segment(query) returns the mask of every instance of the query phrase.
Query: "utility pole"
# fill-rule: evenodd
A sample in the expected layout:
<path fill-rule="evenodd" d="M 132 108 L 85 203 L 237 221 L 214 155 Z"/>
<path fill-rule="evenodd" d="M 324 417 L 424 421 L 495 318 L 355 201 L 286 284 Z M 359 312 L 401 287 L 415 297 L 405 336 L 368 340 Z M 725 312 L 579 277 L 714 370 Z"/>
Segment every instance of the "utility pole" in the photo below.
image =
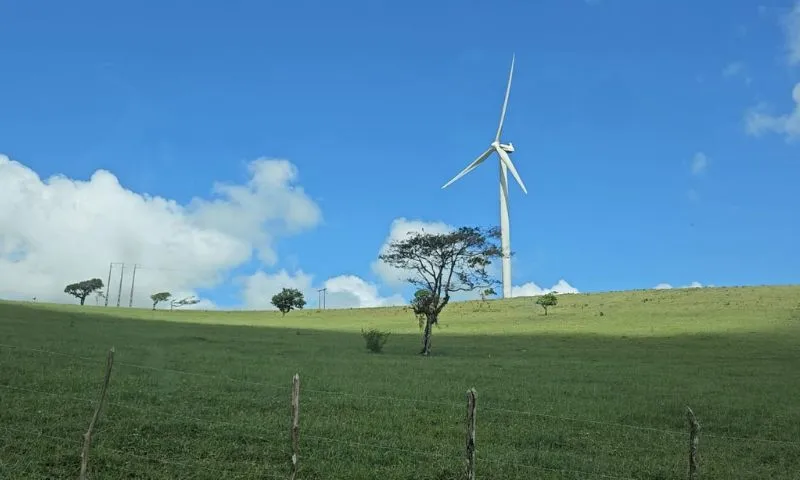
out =
<path fill-rule="evenodd" d="M 110 262 L 109 267 L 108 280 L 106 285 L 105 302 L 104 306 L 107 307 L 108 305 L 108 297 L 110 286 L 112 270 L 113 268 L 114 262 Z"/>
<path fill-rule="evenodd" d="M 134 263 L 134 267 L 133 271 L 131 288 L 129 302 L 129 308 L 132 307 L 134 290 L 135 281 L 137 266 L 139 265 L 135 264 Z"/>
<path fill-rule="evenodd" d="M 323 289 L 318 289 L 318 306 L 321 306 L 321 309 L 325 309 L 326 293 L 327 288 L 321 288 Z"/>
<path fill-rule="evenodd" d="M 122 288 L 123 277 L 125 265 L 126 264 L 122 263 L 120 275 L 117 303 L 115 306 L 120 307 L 121 296 Z"/>
<path fill-rule="evenodd" d="M 104 306 L 108 307 L 110 289 L 110 285 L 113 267 L 116 265 L 124 265 L 123 263 L 117 262 L 110 262 L 109 267 L 108 282 L 107 280 L 106 288 Z"/>

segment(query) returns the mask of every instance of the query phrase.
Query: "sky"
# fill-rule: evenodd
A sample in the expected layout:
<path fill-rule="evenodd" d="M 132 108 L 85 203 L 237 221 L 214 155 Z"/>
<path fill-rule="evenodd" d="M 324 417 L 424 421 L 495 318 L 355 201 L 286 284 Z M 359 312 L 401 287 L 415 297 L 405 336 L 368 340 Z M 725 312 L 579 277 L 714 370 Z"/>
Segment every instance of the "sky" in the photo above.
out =
<path fill-rule="evenodd" d="M 389 242 L 417 230 L 442 231 L 462 225 L 499 225 L 498 166 L 495 156 L 443 191 L 441 187 L 490 145 L 496 129 L 512 54 L 517 61 L 502 141 L 514 143 L 513 160 L 529 191 L 526 196 L 509 176 L 514 295 L 662 288 L 800 283 L 800 8 L 800 1 L 692 1 L 590 0 L 389 2 L 385 0 L 267 2 L 251 0 L 102 2 L 98 0 L 19 2 L 0 0 L 0 298 L 75 302 L 63 292 L 65 284 L 97 276 L 107 283 L 110 262 L 125 262 L 120 302 L 127 306 L 133 266 L 137 265 L 133 305 L 147 307 L 149 294 L 164 290 L 202 300 L 193 308 L 262 309 L 282 287 L 300 288 L 313 308 L 320 288 L 327 287 L 327 307 L 365 307 L 402 304 L 412 291 L 377 257 Z M 121 271 L 115 266 L 109 290 L 115 305 Z"/>

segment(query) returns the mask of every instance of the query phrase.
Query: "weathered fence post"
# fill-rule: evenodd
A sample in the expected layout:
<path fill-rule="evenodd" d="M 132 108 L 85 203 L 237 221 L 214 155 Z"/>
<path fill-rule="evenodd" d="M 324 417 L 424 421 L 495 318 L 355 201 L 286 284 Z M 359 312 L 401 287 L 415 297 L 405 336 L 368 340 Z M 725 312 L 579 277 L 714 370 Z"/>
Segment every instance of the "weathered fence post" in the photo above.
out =
<path fill-rule="evenodd" d="M 295 374 L 292 383 L 292 398 L 291 396 L 292 414 L 291 439 L 292 445 L 292 470 L 290 480 L 294 480 L 297 474 L 299 458 L 299 403 L 300 383 L 299 374 Z"/>
<path fill-rule="evenodd" d="M 688 476 L 689 480 L 696 480 L 698 477 L 698 470 L 699 470 L 697 453 L 699 441 L 699 434 L 700 426 L 691 408 L 687 406 L 687 415 L 689 427 L 689 457 Z"/>
<path fill-rule="evenodd" d="M 98 403 L 91 420 L 87 431 L 84 435 L 84 443 L 81 455 L 80 480 L 86 480 L 88 468 L 88 460 L 92 433 L 100 414 L 101 409 L 106 396 L 107 390 L 110 380 L 115 350 L 113 346 L 108 352 L 104 381 L 101 391 Z"/>
<path fill-rule="evenodd" d="M 474 388 L 470 388 L 467 392 L 467 405 L 466 428 L 466 480 L 475 480 L 475 465 L 476 457 L 475 438 L 476 416 L 476 392 Z"/>

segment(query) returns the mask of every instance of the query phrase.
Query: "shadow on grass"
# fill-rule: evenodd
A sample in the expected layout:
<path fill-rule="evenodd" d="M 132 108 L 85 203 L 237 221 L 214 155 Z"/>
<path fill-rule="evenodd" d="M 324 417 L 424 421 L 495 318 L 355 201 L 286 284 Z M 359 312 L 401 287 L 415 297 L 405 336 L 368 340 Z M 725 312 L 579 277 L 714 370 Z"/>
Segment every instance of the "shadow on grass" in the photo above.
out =
<path fill-rule="evenodd" d="M 434 331 L 433 358 L 420 357 L 420 335 L 393 334 L 381 355 L 368 352 L 360 333 L 283 328 L 142 321 L 86 311 L 58 311 L 27 304 L 0 304 L 0 343 L 22 348 L 0 348 L 0 384 L 36 392 L 0 391 L 15 407 L 0 412 L 0 422 L 34 430 L 48 424 L 61 436 L 80 434 L 89 418 L 86 407 L 57 407 L 41 393 L 93 398 L 99 388 L 106 349 L 114 345 L 118 354 L 109 398 L 115 403 L 223 422 L 261 426 L 270 433 L 285 431 L 291 376 L 301 374 L 303 433 L 341 443 L 346 453 L 314 445 L 315 464 L 306 466 L 306 478 L 372 478 L 379 469 L 383 478 L 454 478 L 459 470 L 465 390 L 473 386 L 479 391 L 479 427 L 484 458 L 509 458 L 506 466 L 483 467 L 489 478 L 530 478 L 531 473 L 512 468 L 511 463 L 648 478 L 669 478 L 682 468 L 685 423 L 684 408 L 690 404 L 703 425 L 703 434 L 761 438 L 790 442 L 800 438 L 800 385 L 795 380 L 800 361 L 797 332 L 712 335 L 678 335 L 666 338 L 526 334 L 522 336 L 439 335 Z M 188 450 L 198 459 L 210 454 L 223 465 L 238 461 L 240 478 L 250 478 L 252 464 L 263 460 L 263 454 L 241 437 L 173 421 L 182 441 L 162 421 L 109 407 L 109 419 L 126 433 L 107 442 L 117 450 L 137 452 L 138 438 L 149 438 L 146 448 L 179 462 Z M 707 478 L 749 478 L 742 471 L 756 472 L 752 478 L 796 478 L 800 456 L 769 443 L 725 441 L 704 439 Z M 432 463 L 422 474 L 413 455 L 380 456 L 352 446 L 377 442 L 399 450 L 446 453 L 446 463 Z M 177 471 L 162 469 L 149 475 L 165 479 Z M 286 454 L 280 449 L 270 461 L 281 466 Z M 624 426 L 658 429 L 660 434 Z M 39 349 L 66 355 L 52 355 L 30 350 Z M 46 456 L 46 445 L 33 446 Z M 215 456 L 221 447 L 229 456 Z M 282 433 L 273 440 L 284 445 Z"/>

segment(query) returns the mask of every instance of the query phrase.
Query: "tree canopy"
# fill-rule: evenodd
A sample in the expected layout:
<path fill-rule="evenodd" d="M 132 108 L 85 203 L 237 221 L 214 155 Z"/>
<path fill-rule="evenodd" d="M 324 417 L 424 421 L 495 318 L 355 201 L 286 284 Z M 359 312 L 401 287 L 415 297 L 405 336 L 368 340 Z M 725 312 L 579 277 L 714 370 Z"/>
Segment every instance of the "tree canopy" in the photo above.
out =
<path fill-rule="evenodd" d="M 153 310 L 155 310 L 158 303 L 168 301 L 171 297 L 171 292 L 160 292 L 158 293 L 153 293 L 150 297 L 153 302 Z"/>
<path fill-rule="evenodd" d="M 301 309 L 305 306 L 306 302 L 303 295 L 299 290 L 292 288 L 283 288 L 282 291 L 274 295 L 271 300 L 271 303 L 284 315 L 293 309 Z"/>
<path fill-rule="evenodd" d="M 379 256 L 381 260 L 393 267 L 410 272 L 406 281 L 419 288 L 412 303 L 416 315 L 424 315 L 426 320 L 421 354 L 429 356 L 431 348 L 431 327 L 438 322 L 438 316 L 449 302 L 451 293 L 461 291 L 472 291 L 479 288 L 486 289 L 498 284 L 497 280 L 492 278 L 487 270 L 493 259 L 501 257 L 502 253 L 499 244 L 500 233 L 499 228 L 461 227 L 453 231 L 439 234 L 423 232 L 410 233 L 406 238 L 393 241 L 384 253 Z"/>
<path fill-rule="evenodd" d="M 64 292 L 73 296 L 79 299 L 80 305 L 84 305 L 85 300 L 90 294 L 103 288 L 104 286 L 103 281 L 98 278 L 91 279 L 67 285 L 64 290 Z"/>
<path fill-rule="evenodd" d="M 552 292 L 540 296 L 536 301 L 536 303 L 544 308 L 545 314 L 547 316 L 549 306 L 550 307 L 556 306 L 558 302 L 557 296 Z"/>

